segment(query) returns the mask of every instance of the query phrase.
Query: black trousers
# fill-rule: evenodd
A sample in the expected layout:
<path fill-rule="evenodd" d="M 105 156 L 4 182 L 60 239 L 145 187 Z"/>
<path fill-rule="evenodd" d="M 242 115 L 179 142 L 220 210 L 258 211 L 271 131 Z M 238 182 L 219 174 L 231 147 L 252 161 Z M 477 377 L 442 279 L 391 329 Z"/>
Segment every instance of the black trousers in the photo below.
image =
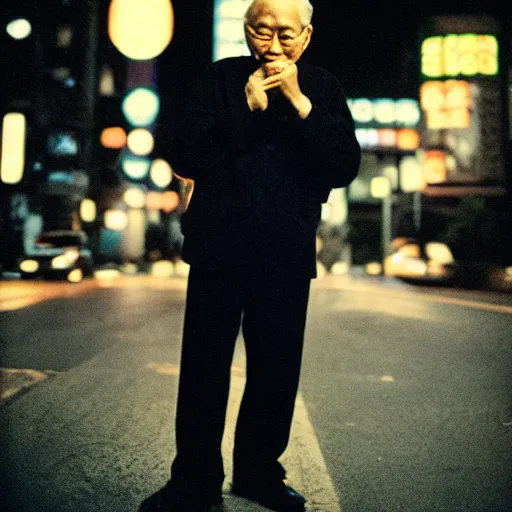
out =
<path fill-rule="evenodd" d="M 283 480 L 286 472 L 278 460 L 287 446 L 299 381 L 310 279 L 292 276 L 267 278 L 206 272 L 192 268 L 189 276 L 183 336 L 178 400 L 176 414 L 176 442 L 177 454 L 171 470 L 170 490 L 184 497 L 219 497 L 225 475 L 221 451 L 230 381 L 230 371 L 236 339 L 241 325 L 246 349 L 247 375 L 245 388 L 236 427 L 233 461 L 234 480 L 245 483 L 268 484 Z"/>

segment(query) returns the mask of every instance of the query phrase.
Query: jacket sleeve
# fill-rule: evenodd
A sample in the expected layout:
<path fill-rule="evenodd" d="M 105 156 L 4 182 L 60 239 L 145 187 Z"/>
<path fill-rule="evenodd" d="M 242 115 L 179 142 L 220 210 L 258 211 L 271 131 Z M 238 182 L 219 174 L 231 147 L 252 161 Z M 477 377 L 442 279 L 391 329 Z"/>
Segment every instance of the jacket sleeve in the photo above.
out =
<path fill-rule="evenodd" d="M 243 92 L 234 100 L 227 101 L 220 69 L 214 65 L 201 75 L 194 88 L 190 97 L 186 103 L 170 139 L 169 158 L 174 171 L 177 175 L 194 180 L 212 176 L 221 171 L 224 161 L 232 160 L 244 152 L 248 142 L 248 133 L 255 116 L 243 102 L 246 98 Z"/>
<path fill-rule="evenodd" d="M 355 135 L 354 123 L 343 92 L 341 86 L 335 77 L 329 77 L 328 84 L 325 91 L 326 101 L 321 105 L 314 101 L 311 111 L 307 118 L 298 121 L 301 140 L 305 158 L 310 159 L 310 168 L 314 169 L 315 175 L 311 177 L 316 187 L 323 189 L 346 187 L 354 180 L 358 173 L 361 157 L 361 150 Z"/>

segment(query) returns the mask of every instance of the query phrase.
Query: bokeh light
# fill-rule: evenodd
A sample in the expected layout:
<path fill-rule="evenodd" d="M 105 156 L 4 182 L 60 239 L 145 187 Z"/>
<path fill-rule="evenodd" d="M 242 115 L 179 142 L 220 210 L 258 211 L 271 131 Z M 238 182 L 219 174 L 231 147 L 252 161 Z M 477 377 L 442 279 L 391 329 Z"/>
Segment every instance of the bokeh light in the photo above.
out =
<path fill-rule="evenodd" d="M 153 150 L 154 146 L 154 140 L 153 136 L 147 129 L 143 128 L 136 128 L 128 133 L 127 139 L 127 143 L 128 147 L 133 154 L 140 156 L 145 156 L 149 154 Z"/>
<path fill-rule="evenodd" d="M 125 130 L 123 128 L 115 126 L 116 127 L 110 127 L 103 129 L 101 133 L 100 140 L 101 144 L 106 148 L 113 149 L 119 149 L 123 148 L 126 144 L 127 138 Z"/>
<path fill-rule="evenodd" d="M 28 20 L 23 18 L 19 18 L 14 20 L 13 20 L 7 24 L 6 29 L 7 32 L 13 39 L 20 40 L 27 38 L 31 34 L 32 30 L 32 26 Z"/>
<path fill-rule="evenodd" d="M 172 39 L 174 27 L 174 15 L 171 0 L 153 0 L 149 2 L 145 0 L 112 0 L 109 8 L 108 19 L 108 33 L 111 40 L 121 53 L 132 60 L 149 60 L 159 55 L 168 45 Z"/>
<path fill-rule="evenodd" d="M 80 204 L 80 218 L 85 222 L 93 222 L 96 218 L 96 203 L 91 199 L 83 199 Z"/>
<path fill-rule="evenodd" d="M 155 159 L 151 165 L 150 173 L 150 177 L 154 184 L 160 188 L 165 188 L 171 183 L 172 179 L 172 170 L 170 165 L 165 160 L 161 159 Z"/>
<path fill-rule="evenodd" d="M 144 190 L 140 188 L 134 187 L 130 187 L 124 192 L 123 197 L 124 202 L 131 208 L 135 208 L 139 209 L 144 207 L 146 203 L 146 195 Z"/>
<path fill-rule="evenodd" d="M 5 115 L 3 119 L 2 128 L 2 151 L 0 165 L 0 173 L 1 181 L 7 184 L 15 184 L 20 182 L 23 176 L 25 161 L 26 123 L 25 117 L 22 113 L 12 112 Z"/>
<path fill-rule="evenodd" d="M 158 115 L 160 107 L 160 103 L 158 95 L 150 89 L 142 87 L 137 87 L 139 88 L 132 89 L 125 97 L 122 103 L 122 110 L 127 120 L 134 126 L 141 127 L 145 127 L 153 123 Z"/>
<path fill-rule="evenodd" d="M 117 231 L 122 230 L 126 228 L 128 223 L 128 218 L 125 212 L 121 210 L 106 210 L 104 217 L 104 224 L 106 228 L 112 230 Z"/>
<path fill-rule="evenodd" d="M 126 156 L 122 159 L 121 166 L 125 174 L 130 178 L 135 180 L 139 180 L 145 178 L 148 174 L 150 166 L 150 160 L 146 158 L 143 158 L 129 155 L 131 156 Z"/>

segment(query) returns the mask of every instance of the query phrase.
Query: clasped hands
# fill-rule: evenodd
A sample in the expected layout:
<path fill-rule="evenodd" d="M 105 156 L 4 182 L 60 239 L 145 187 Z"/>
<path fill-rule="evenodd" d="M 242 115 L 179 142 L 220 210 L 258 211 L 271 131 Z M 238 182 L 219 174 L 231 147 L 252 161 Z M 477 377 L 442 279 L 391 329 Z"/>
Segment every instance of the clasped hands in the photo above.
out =
<path fill-rule="evenodd" d="M 312 108 L 311 102 L 302 92 L 299 85 L 298 76 L 298 69 L 295 63 L 288 61 L 275 61 L 265 63 L 254 72 L 249 78 L 245 88 L 247 103 L 251 111 L 260 110 L 265 111 L 268 107 L 268 97 L 266 91 L 270 89 L 279 87 L 284 96 L 287 98 L 297 111 L 299 116 L 304 119 L 308 116 Z"/>

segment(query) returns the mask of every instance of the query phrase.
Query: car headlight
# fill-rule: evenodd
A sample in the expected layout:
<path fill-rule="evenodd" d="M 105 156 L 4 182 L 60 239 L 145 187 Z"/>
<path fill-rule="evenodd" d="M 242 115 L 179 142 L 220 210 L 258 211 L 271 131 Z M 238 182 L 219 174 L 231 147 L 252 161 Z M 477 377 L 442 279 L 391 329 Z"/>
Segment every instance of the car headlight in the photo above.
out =
<path fill-rule="evenodd" d="M 39 264 L 36 260 L 30 259 L 26 259 L 28 260 L 24 260 L 20 263 L 19 267 L 22 272 L 28 273 L 32 273 L 36 272 L 39 268 Z"/>
<path fill-rule="evenodd" d="M 54 257 L 51 262 L 52 269 L 65 269 L 71 267 L 75 262 L 78 258 L 79 254 L 77 250 L 71 250 L 64 252 L 64 254 Z"/>

